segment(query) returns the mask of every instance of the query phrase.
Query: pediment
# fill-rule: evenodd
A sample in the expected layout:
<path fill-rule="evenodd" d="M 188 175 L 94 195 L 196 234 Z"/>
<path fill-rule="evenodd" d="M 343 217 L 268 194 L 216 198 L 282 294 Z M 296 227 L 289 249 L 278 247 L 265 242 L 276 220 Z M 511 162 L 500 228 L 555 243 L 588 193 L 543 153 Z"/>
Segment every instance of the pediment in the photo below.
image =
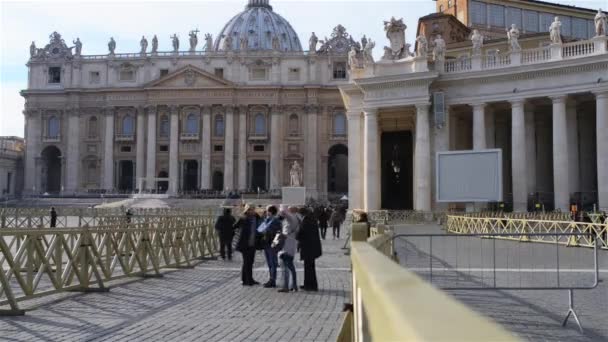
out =
<path fill-rule="evenodd" d="M 148 84 L 145 88 L 223 88 L 234 87 L 233 83 L 222 78 L 220 78 L 210 73 L 191 65 L 188 65 L 172 72 L 167 75 Z"/>

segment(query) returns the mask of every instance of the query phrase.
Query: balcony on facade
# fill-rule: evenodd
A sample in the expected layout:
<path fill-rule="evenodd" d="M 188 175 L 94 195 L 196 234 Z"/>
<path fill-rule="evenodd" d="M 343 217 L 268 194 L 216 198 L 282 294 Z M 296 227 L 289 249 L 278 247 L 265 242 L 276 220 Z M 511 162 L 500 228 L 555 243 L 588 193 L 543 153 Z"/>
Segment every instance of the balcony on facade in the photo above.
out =
<path fill-rule="evenodd" d="M 268 139 L 268 135 L 266 134 L 262 134 L 250 133 L 248 140 L 257 142 L 262 141 L 267 141 Z"/>
<path fill-rule="evenodd" d="M 54 135 L 50 136 L 48 135 L 44 135 L 42 139 L 42 142 L 47 143 L 60 142 L 61 140 L 61 135 Z"/>
<path fill-rule="evenodd" d="M 190 133 L 183 132 L 180 136 L 180 140 L 185 141 L 194 141 L 199 140 L 199 134 L 197 133 Z"/>
<path fill-rule="evenodd" d="M 120 142 L 133 142 L 135 139 L 135 134 L 116 134 L 115 137 L 115 141 Z"/>

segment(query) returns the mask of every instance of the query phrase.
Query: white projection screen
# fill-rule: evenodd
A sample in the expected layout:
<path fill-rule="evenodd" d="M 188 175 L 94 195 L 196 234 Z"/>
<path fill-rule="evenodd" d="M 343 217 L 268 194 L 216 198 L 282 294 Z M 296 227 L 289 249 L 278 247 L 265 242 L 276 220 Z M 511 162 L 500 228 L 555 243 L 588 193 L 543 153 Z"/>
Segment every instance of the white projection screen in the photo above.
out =
<path fill-rule="evenodd" d="M 502 177 L 502 153 L 501 149 L 488 149 L 488 150 L 437 152 L 436 175 L 436 182 L 437 186 L 436 197 L 437 202 L 500 202 L 503 200 Z"/>

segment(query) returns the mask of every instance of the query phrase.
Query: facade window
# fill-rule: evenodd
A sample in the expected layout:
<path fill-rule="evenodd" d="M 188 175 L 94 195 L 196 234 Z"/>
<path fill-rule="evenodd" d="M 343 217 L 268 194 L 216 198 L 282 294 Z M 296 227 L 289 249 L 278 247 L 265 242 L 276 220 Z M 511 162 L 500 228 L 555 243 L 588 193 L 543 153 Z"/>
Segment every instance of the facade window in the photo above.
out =
<path fill-rule="evenodd" d="M 120 149 L 121 152 L 131 152 L 132 150 L 131 146 L 125 145 L 127 146 L 121 146 Z"/>
<path fill-rule="evenodd" d="M 61 82 L 61 67 L 49 67 L 48 72 L 48 83 L 51 83 L 56 84 Z"/>
<path fill-rule="evenodd" d="M 540 32 L 548 32 L 551 24 L 552 23 L 555 16 L 551 14 L 545 13 L 541 13 L 540 18 Z"/>
<path fill-rule="evenodd" d="M 253 148 L 254 152 L 264 152 L 265 148 L 265 146 L 263 145 L 254 145 Z"/>
<path fill-rule="evenodd" d="M 335 62 L 333 66 L 333 78 L 336 79 L 346 79 L 346 63 L 344 62 Z"/>
<path fill-rule="evenodd" d="M 123 118 L 122 125 L 122 134 L 127 135 L 132 135 L 134 134 L 135 126 L 134 120 L 132 116 L 128 115 Z"/>
<path fill-rule="evenodd" d="M 522 23 L 522 14 L 521 9 L 517 8 L 512 8 L 508 7 L 510 8 L 506 8 L 507 20 L 507 25 L 504 26 L 510 26 L 510 24 L 516 24 L 518 28 L 522 29 L 523 28 Z"/>
<path fill-rule="evenodd" d="M 299 81 L 300 79 L 300 69 L 298 68 L 289 68 L 288 71 L 288 80 L 291 81 Z"/>
<path fill-rule="evenodd" d="M 215 68 L 214 71 L 214 75 L 219 78 L 224 78 L 224 69 L 222 68 Z"/>
<path fill-rule="evenodd" d="M 90 84 L 99 84 L 100 82 L 100 72 L 98 71 L 91 71 L 90 74 Z"/>
<path fill-rule="evenodd" d="M 214 123 L 214 136 L 219 137 L 225 136 L 224 135 L 224 123 L 223 116 L 218 114 L 218 115 L 215 116 Z"/>
<path fill-rule="evenodd" d="M 560 17 L 560 20 L 562 24 L 561 29 L 561 34 L 565 36 L 572 36 L 572 24 L 571 17 Z"/>
<path fill-rule="evenodd" d="M 256 67 L 257 68 L 252 68 L 250 71 L 250 79 L 253 81 L 261 81 L 266 80 L 266 74 L 267 76 L 266 68 L 262 68 Z"/>
<path fill-rule="evenodd" d="M 255 117 L 255 126 L 254 124 L 255 130 L 255 135 L 258 136 L 262 136 L 266 135 L 266 120 L 265 116 L 261 113 L 257 113 Z"/>
<path fill-rule="evenodd" d="M 89 119 L 88 132 L 88 137 L 91 138 L 96 138 L 98 134 L 98 121 L 96 117 L 94 116 Z"/>
<path fill-rule="evenodd" d="M 197 134 L 198 132 L 198 119 L 196 115 L 192 113 L 187 116 L 186 123 L 186 133 L 191 134 Z"/>
<path fill-rule="evenodd" d="M 162 152 L 168 152 L 169 150 L 169 146 L 167 145 L 159 145 L 159 151 Z"/>
<path fill-rule="evenodd" d="M 529 11 L 525 10 L 524 13 L 524 30 L 528 32 L 538 32 L 538 12 L 534 11 Z"/>
<path fill-rule="evenodd" d="M 169 121 L 168 116 L 164 115 L 162 117 L 161 115 L 160 126 L 160 132 L 159 132 L 161 137 L 168 137 L 170 128 L 169 125 Z"/>
<path fill-rule="evenodd" d="M 160 69 L 160 76 L 161 78 L 168 75 L 169 71 L 168 69 Z"/>
<path fill-rule="evenodd" d="M 214 145 L 214 152 L 223 152 L 223 145 Z"/>
<path fill-rule="evenodd" d="M 292 114 L 289 119 L 289 134 L 292 135 L 299 135 L 299 120 L 297 115 L 296 114 Z"/>
<path fill-rule="evenodd" d="M 346 119 L 344 114 L 342 113 L 338 113 L 334 115 L 333 130 L 334 135 L 339 136 L 345 136 L 346 134 Z"/>
<path fill-rule="evenodd" d="M 52 116 L 48 119 L 47 136 L 50 137 L 54 138 L 60 136 L 60 122 L 58 118 L 54 116 Z"/>
<path fill-rule="evenodd" d="M 471 12 L 472 20 L 473 24 L 480 25 L 485 25 L 486 23 L 486 14 L 487 16 L 486 8 L 486 4 L 478 1 L 472 1 L 471 4 Z"/>
<path fill-rule="evenodd" d="M 122 81 L 134 81 L 135 79 L 135 71 L 130 67 L 125 67 L 121 69 L 119 73 L 119 80 Z"/>
<path fill-rule="evenodd" d="M 87 168 L 87 183 L 92 184 L 92 183 L 96 183 L 98 178 L 97 175 L 97 167 L 95 162 L 92 161 L 88 163 Z"/>
<path fill-rule="evenodd" d="M 572 35 L 576 38 L 582 39 L 586 39 L 587 37 L 587 21 L 584 19 L 577 18 L 573 18 L 572 21 Z"/>
<path fill-rule="evenodd" d="M 499 5 L 490 5 L 490 13 L 489 22 L 491 26 L 498 27 L 505 27 L 504 12 L 504 7 Z"/>

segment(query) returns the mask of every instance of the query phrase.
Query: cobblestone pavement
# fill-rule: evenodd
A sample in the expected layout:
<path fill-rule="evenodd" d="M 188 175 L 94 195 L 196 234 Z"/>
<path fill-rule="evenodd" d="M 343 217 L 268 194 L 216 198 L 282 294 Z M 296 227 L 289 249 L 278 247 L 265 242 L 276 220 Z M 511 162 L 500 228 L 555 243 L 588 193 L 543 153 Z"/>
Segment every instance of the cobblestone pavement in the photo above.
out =
<path fill-rule="evenodd" d="M 446 292 L 480 313 L 491 318 L 524 340 L 537 341 L 608 341 L 608 283 L 602 281 L 597 288 L 590 290 L 574 290 L 575 307 L 584 330 L 582 335 L 571 317 L 566 328 L 560 326 L 568 310 L 568 292 L 564 290 L 519 290 L 515 291 L 497 290 L 451 290 Z M 493 286 L 492 263 L 492 244 L 496 242 L 497 276 L 497 285 L 506 285 L 518 287 L 556 285 L 556 250 L 555 245 L 463 237 L 453 239 L 433 239 L 433 284 L 437 286 Z M 579 247 L 560 247 L 561 285 L 587 286 L 593 284 L 593 266 L 592 249 Z M 397 239 L 394 245 L 402 265 L 415 271 L 425 279 L 429 281 L 429 242 L 420 238 Z M 405 225 L 396 227 L 396 232 L 406 234 L 437 234 L 444 233 L 438 225 Z M 608 277 L 608 251 L 602 249 L 598 256 L 601 280 Z"/>
<path fill-rule="evenodd" d="M 232 262 L 217 260 L 203 261 L 193 269 L 173 270 L 165 273 L 163 278 L 133 280 L 114 285 L 109 293 L 62 294 L 36 299 L 20 304 L 29 311 L 23 317 L 0 317 L 0 340 L 7 341 L 248 341 L 335 341 L 343 320 L 342 305 L 350 300 L 351 274 L 349 268 L 349 259 L 340 248 L 344 240 L 326 240 L 323 245 L 324 255 L 316 261 L 320 292 L 277 293 L 276 289 L 266 289 L 259 286 L 242 288 L 240 278 L 240 257 L 238 253 Z M 257 252 L 254 273 L 255 279 L 263 283 L 268 279 L 262 253 Z M 302 263 L 298 261 L 298 283 L 303 281 Z"/>

